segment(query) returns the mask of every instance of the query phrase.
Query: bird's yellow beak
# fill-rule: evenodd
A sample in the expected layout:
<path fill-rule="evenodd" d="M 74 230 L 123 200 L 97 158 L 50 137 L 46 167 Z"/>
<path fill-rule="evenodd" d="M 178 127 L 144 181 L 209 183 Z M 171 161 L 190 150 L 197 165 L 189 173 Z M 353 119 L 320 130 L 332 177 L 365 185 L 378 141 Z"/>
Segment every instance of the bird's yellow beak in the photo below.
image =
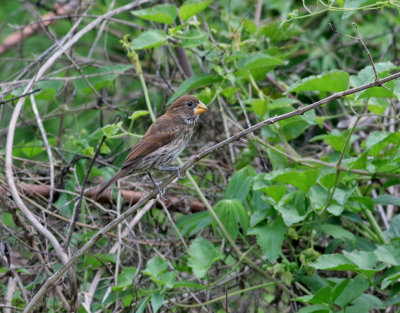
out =
<path fill-rule="evenodd" d="M 199 102 L 197 106 L 194 109 L 194 114 L 197 115 L 201 114 L 207 111 L 208 110 L 206 106 L 207 105 L 205 105 L 201 102 Z"/>

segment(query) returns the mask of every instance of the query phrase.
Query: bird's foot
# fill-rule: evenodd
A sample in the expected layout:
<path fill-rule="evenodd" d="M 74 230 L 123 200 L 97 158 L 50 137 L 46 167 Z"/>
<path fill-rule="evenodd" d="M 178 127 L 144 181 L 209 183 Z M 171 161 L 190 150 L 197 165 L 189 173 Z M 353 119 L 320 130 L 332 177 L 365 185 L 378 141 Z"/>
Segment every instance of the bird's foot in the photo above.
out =
<path fill-rule="evenodd" d="M 159 183 L 155 183 L 155 186 L 159 195 L 161 199 L 166 200 L 168 200 L 163 196 L 165 195 L 165 191 L 161 189 L 161 188 Z"/>
<path fill-rule="evenodd" d="M 148 173 L 147 173 L 153 184 L 157 190 L 158 193 L 161 199 L 166 200 L 166 198 L 164 196 L 165 192 L 160 188 L 160 184 L 155 181 L 151 175 L 149 171 Z"/>
<path fill-rule="evenodd" d="M 182 177 L 182 175 L 180 171 L 181 167 L 175 167 L 163 166 L 165 167 L 161 167 L 160 170 L 173 171 L 175 171 L 179 180 L 181 180 L 185 178 L 186 176 L 186 170 L 185 173 Z"/>

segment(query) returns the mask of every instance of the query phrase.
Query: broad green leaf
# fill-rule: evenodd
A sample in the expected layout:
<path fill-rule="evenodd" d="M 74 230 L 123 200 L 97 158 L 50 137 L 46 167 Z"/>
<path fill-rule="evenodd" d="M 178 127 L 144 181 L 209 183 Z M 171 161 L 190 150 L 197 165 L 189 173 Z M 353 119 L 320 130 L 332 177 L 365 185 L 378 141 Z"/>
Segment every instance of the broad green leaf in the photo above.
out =
<path fill-rule="evenodd" d="M 88 80 L 97 91 L 104 87 L 113 83 L 118 76 L 128 70 L 133 68 L 133 65 L 120 64 L 115 65 L 109 65 L 98 68 L 91 67 L 87 67 L 83 70 L 83 74 L 86 75 Z M 93 93 L 92 89 L 88 85 L 87 80 L 80 78 L 73 81 L 74 86 L 80 91 L 87 93 Z"/>
<path fill-rule="evenodd" d="M 267 67 L 272 69 L 273 68 L 277 66 L 285 64 L 285 62 L 277 57 L 273 57 L 262 53 L 257 52 L 253 53 L 249 53 L 244 57 L 239 59 L 238 63 L 238 67 L 239 69 L 248 70 L 263 68 Z"/>
<path fill-rule="evenodd" d="M 191 77 L 183 82 L 178 88 L 174 94 L 170 99 L 168 102 L 168 104 L 172 103 L 174 100 L 190 91 L 200 87 L 211 85 L 215 83 L 219 82 L 223 79 L 222 78 L 216 74 L 196 74 Z"/>
<path fill-rule="evenodd" d="M 384 289 L 391 284 L 397 282 L 400 278 L 400 270 L 399 272 L 397 268 L 397 270 L 396 272 L 386 276 L 383 280 L 381 286 L 382 289 Z"/>
<path fill-rule="evenodd" d="M 193 241 L 188 250 L 189 259 L 188 262 L 189 267 L 191 267 L 195 276 L 198 278 L 203 278 L 207 273 L 212 264 L 218 260 L 222 258 L 221 252 L 216 248 L 214 246 L 211 242 L 203 238 L 199 237 Z"/>
<path fill-rule="evenodd" d="M 243 230 L 244 234 L 246 234 L 248 225 L 248 219 L 249 221 L 248 215 L 246 210 L 240 201 L 236 199 L 225 199 L 218 202 L 214 209 L 219 218 L 227 231 L 233 240 L 235 241 L 237 236 L 239 233 L 239 229 L 238 224 L 240 224 Z"/>
<path fill-rule="evenodd" d="M 7 212 L 3 212 L 1 213 L 0 214 L 0 220 L 2 224 L 3 225 L 14 229 L 15 225 L 12 214 Z"/>
<path fill-rule="evenodd" d="M 369 155 L 376 156 L 380 154 L 388 145 L 393 144 L 399 145 L 400 143 L 400 132 L 386 133 L 382 132 L 383 133 L 379 134 L 380 132 L 373 132 L 369 137 L 365 143 L 366 149 L 370 150 L 368 151 Z"/>
<path fill-rule="evenodd" d="M 359 269 L 373 269 L 375 266 L 378 260 L 376 256 L 373 252 L 361 251 L 354 250 L 350 252 L 348 252 L 344 250 L 343 255 L 345 256 L 350 260 L 357 265 Z"/>
<path fill-rule="evenodd" d="M 172 24 L 175 19 L 177 15 L 177 12 L 176 7 L 170 4 L 158 4 L 160 5 L 155 5 L 149 8 L 144 9 L 135 11 L 131 11 L 132 14 L 146 20 L 172 25 Z"/>
<path fill-rule="evenodd" d="M 185 48 L 195 48 L 201 45 L 203 45 L 208 41 L 206 33 L 202 32 L 197 29 L 190 29 L 187 31 L 178 37 L 178 38 L 182 40 L 182 46 Z"/>
<path fill-rule="evenodd" d="M 346 306 L 353 300 L 359 296 L 369 287 L 369 283 L 366 279 L 359 276 L 356 277 L 351 279 L 349 279 L 349 282 L 337 298 L 336 297 L 335 303 L 343 308 Z"/>
<path fill-rule="evenodd" d="M 113 287 L 112 288 L 113 291 L 120 291 L 127 287 L 128 287 L 132 284 L 134 277 L 135 279 L 136 271 L 137 271 L 136 267 L 125 267 L 118 276 L 118 282 L 117 286 Z"/>
<path fill-rule="evenodd" d="M 281 21 L 276 21 L 260 27 L 259 31 L 257 32 L 257 36 L 261 36 L 263 35 L 269 38 L 271 42 L 275 42 L 284 41 L 293 37 L 301 34 L 302 30 L 299 26 L 294 23 L 286 23 L 282 25 Z"/>
<path fill-rule="evenodd" d="M 224 198 L 227 199 L 236 199 L 242 202 L 245 200 L 250 190 L 251 185 L 252 181 L 252 177 L 247 175 L 247 172 L 245 168 L 234 173 L 230 179 L 225 191 L 225 195 Z"/>
<path fill-rule="evenodd" d="M 105 125 L 102 129 L 103 134 L 108 138 L 113 136 L 113 135 L 117 134 L 122 124 L 122 122 L 120 122 L 116 124 L 111 124 Z"/>
<path fill-rule="evenodd" d="M 102 266 L 106 263 L 110 263 L 115 264 L 116 260 L 116 255 L 110 253 L 106 254 L 97 253 L 93 255 L 88 255 L 85 259 L 85 266 L 88 267 L 96 268 Z"/>
<path fill-rule="evenodd" d="M 279 182 L 284 183 L 290 184 L 306 192 L 310 189 L 310 187 L 314 185 L 317 179 L 319 174 L 319 170 L 303 170 L 288 169 L 284 170 L 279 170 L 268 173 L 265 175 L 265 179 Z"/>
<path fill-rule="evenodd" d="M 281 214 L 284 221 L 285 225 L 289 227 L 295 223 L 297 223 L 305 219 L 307 215 L 306 208 L 306 196 L 305 192 L 301 190 L 294 191 L 296 192 L 287 193 L 275 207 L 276 210 Z"/>
<path fill-rule="evenodd" d="M 176 223 L 177 226 L 183 237 L 184 236 L 192 236 L 196 234 L 203 229 L 208 226 L 212 224 L 212 218 L 207 210 L 203 212 L 199 212 L 192 214 L 188 215 L 184 215 L 177 220 Z"/>
<path fill-rule="evenodd" d="M 364 308 L 361 310 L 355 310 L 351 313 L 367 312 L 371 312 L 369 311 L 374 308 L 377 309 L 383 309 L 386 307 L 385 306 L 380 299 L 373 295 L 369 294 L 362 294 L 358 297 L 353 301 L 352 300 L 352 305 L 358 306 Z M 352 308 L 353 307 L 348 307 L 348 309 Z"/>
<path fill-rule="evenodd" d="M 316 136 L 311 139 L 311 141 L 323 140 L 325 142 L 337 151 L 341 152 L 343 149 L 345 145 L 350 131 L 348 130 L 342 133 L 336 129 L 332 130 L 329 134 Z M 358 137 L 359 136 L 353 135 L 352 135 L 350 139 L 350 143 L 353 143 Z M 348 150 L 350 145 L 348 143 Z"/>
<path fill-rule="evenodd" d="M 330 313 L 331 311 L 329 307 L 329 306 L 322 305 L 320 304 L 316 304 L 318 305 L 313 305 L 304 307 L 299 310 L 298 312 L 301 313 Z"/>
<path fill-rule="evenodd" d="M 400 239 L 400 214 L 398 214 L 393 218 L 391 219 L 390 224 L 389 230 L 385 231 L 384 233 L 388 240 L 396 239 Z M 396 199 L 398 199 L 397 196 Z M 376 199 L 375 197 L 374 201 Z M 391 195 L 390 197 L 392 197 Z"/>
<path fill-rule="evenodd" d="M 388 244 L 378 246 L 374 252 L 377 257 L 379 261 L 393 265 L 400 265 L 400 241 L 396 240 Z"/>
<path fill-rule="evenodd" d="M 248 234 L 256 235 L 257 241 L 261 248 L 263 253 L 271 263 L 275 263 L 280 253 L 285 233 L 286 233 L 287 229 L 281 217 L 279 217 L 269 224 L 265 224 L 249 229 Z"/>
<path fill-rule="evenodd" d="M 161 30 L 156 29 L 158 30 L 151 30 L 143 32 L 131 42 L 131 47 L 136 50 L 139 50 L 152 48 L 157 47 L 163 45 L 167 42 L 167 37 L 165 33 Z"/>
<path fill-rule="evenodd" d="M 23 147 L 17 147 L 13 149 L 13 155 L 16 156 L 23 156 L 29 158 L 27 159 L 32 159 L 39 154 L 44 151 L 45 151 L 44 143 L 40 140 L 34 140 L 29 142 L 20 144 Z"/>
<path fill-rule="evenodd" d="M 320 304 L 329 303 L 332 294 L 332 290 L 331 286 L 326 286 L 318 290 L 312 295 L 308 295 L 301 297 L 297 298 L 296 301 L 307 303 L 316 304 Z"/>
<path fill-rule="evenodd" d="M 287 140 L 295 139 L 296 138 L 304 134 L 305 130 L 309 128 L 310 126 L 311 125 L 307 122 L 303 120 L 305 119 L 299 116 L 294 116 L 294 117 L 280 121 L 279 123 L 281 130 L 285 136 Z"/>
<path fill-rule="evenodd" d="M 159 310 L 162 305 L 164 301 L 164 293 L 156 293 L 151 296 L 151 303 L 153 312 L 155 313 Z"/>
<path fill-rule="evenodd" d="M 168 267 L 168 263 L 159 256 L 155 256 L 148 261 L 146 267 L 142 272 L 148 276 L 157 277 L 166 271 Z"/>
<path fill-rule="evenodd" d="M 327 254 L 320 256 L 315 262 L 308 264 L 312 267 L 317 268 L 315 269 L 333 270 L 344 271 L 349 270 L 353 270 L 358 266 L 355 264 L 345 256 L 341 254 Z"/>
<path fill-rule="evenodd" d="M 378 196 L 372 199 L 375 204 L 389 205 L 391 204 L 396 206 L 400 206 L 400 198 L 392 195 L 384 194 L 385 195 Z"/>
<path fill-rule="evenodd" d="M 356 95 L 356 99 L 359 99 L 369 97 L 389 97 L 393 96 L 394 82 L 392 81 L 383 85 L 390 89 L 390 90 L 380 87 L 374 87 L 364 91 L 358 92 Z M 371 64 L 359 72 L 358 75 L 354 75 L 350 77 L 350 83 L 352 87 L 358 87 L 365 84 L 373 82 L 375 79 L 375 75 Z M 387 76 L 389 71 L 395 68 L 394 64 L 390 62 L 382 62 L 378 63 L 374 63 L 379 77 L 382 78 Z"/>
<path fill-rule="evenodd" d="M 191 17 L 199 13 L 208 7 L 213 1 L 214 0 L 201 1 L 191 0 L 187 0 L 179 9 L 179 14 L 180 18 L 184 21 L 188 20 Z"/>
<path fill-rule="evenodd" d="M 269 100 L 253 99 L 250 102 L 251 106 L 253 110 L 260 118 L 264 118 L 264 116 L 266 113 L 268 109 L 268 106 Z"/>
<path fill-rule="evenodd" d="M 54 100 L 56 95 L 61 89 L 64 85 L 63 81 L 57 80 L 49 81 L 43 80 L 45 81 L 40 81 L 37 83 L 35 88 L 40 88 L 41 90 L 40 92 L 36 93 L 35 94 L 35 99 L 38 100 Z M 13 93 L 14 95 L 14 90 Z"/>
<path fill-rule="evenodd" d="M 147 296 L 141 301 L 139 306 L 137 310 L 136 309 L 136 313 L 143 313 L 147 305 L 151 299 L 151 295 Z"/>
<path fill-rule="evenodd" d="M 346 90 L 349 84 L 349 74 L 343 71 L 334 70 L 317 76 L 311 76 L 301 80 L 300 82 L 297 82 L 288 87 L 287 92 L 302 91 L 316 91 L 337 92 L 341 91 Z"/>
<path fill-rule="evenodd" d="M 169 271 L 159 275 L 158 278 L 152 278 L 152 280 L 156 282 L 158 284 L 164 286 L 168 289 L 173 288 L 173 287 L 176 282 L 176 278 L 177 274 L 175 272 Z"/>

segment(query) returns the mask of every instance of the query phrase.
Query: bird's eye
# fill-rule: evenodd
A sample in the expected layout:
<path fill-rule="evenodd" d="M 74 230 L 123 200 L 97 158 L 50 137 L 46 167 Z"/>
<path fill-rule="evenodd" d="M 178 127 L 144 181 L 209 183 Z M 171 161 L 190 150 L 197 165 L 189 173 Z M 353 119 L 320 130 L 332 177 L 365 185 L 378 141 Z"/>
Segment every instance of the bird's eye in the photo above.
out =
<path fill-rule="evenodd" d="M 187 104 L 186 102 L 187 106 L 192 107 L 194 103 L 192 102 L 187 102 Z"/>

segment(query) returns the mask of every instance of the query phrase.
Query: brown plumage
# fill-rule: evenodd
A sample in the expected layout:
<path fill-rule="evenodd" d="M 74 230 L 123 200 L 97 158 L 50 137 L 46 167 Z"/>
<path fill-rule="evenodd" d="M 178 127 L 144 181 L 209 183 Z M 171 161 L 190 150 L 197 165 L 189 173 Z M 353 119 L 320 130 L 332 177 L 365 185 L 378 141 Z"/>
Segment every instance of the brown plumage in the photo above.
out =
<path fill-rule="evenodd" d="M 133 147 L 123 164 L 120 170 L 107 182 L 100 186 L 96 194 L 96 199 L 115 182 L 120 178 L 127 175 L 128 173 L 147 172 L 150 178 L 162 197 L 162 192 L 157 184 L 153 179 L 150 173 L 151 169 L 169 170 L 176 171 L 179 178 L 182 178 L 178 167 L 169 167 L 167 166 L 181 153 L 188 143 L 192 135 L 194 125 L 200 114 L 206 112 L 208 108 L 195 97 L 187 95 L 179 98 L 172 103 L 164 115 L 158 118 L 151 126 L 144 135 Z"/>

